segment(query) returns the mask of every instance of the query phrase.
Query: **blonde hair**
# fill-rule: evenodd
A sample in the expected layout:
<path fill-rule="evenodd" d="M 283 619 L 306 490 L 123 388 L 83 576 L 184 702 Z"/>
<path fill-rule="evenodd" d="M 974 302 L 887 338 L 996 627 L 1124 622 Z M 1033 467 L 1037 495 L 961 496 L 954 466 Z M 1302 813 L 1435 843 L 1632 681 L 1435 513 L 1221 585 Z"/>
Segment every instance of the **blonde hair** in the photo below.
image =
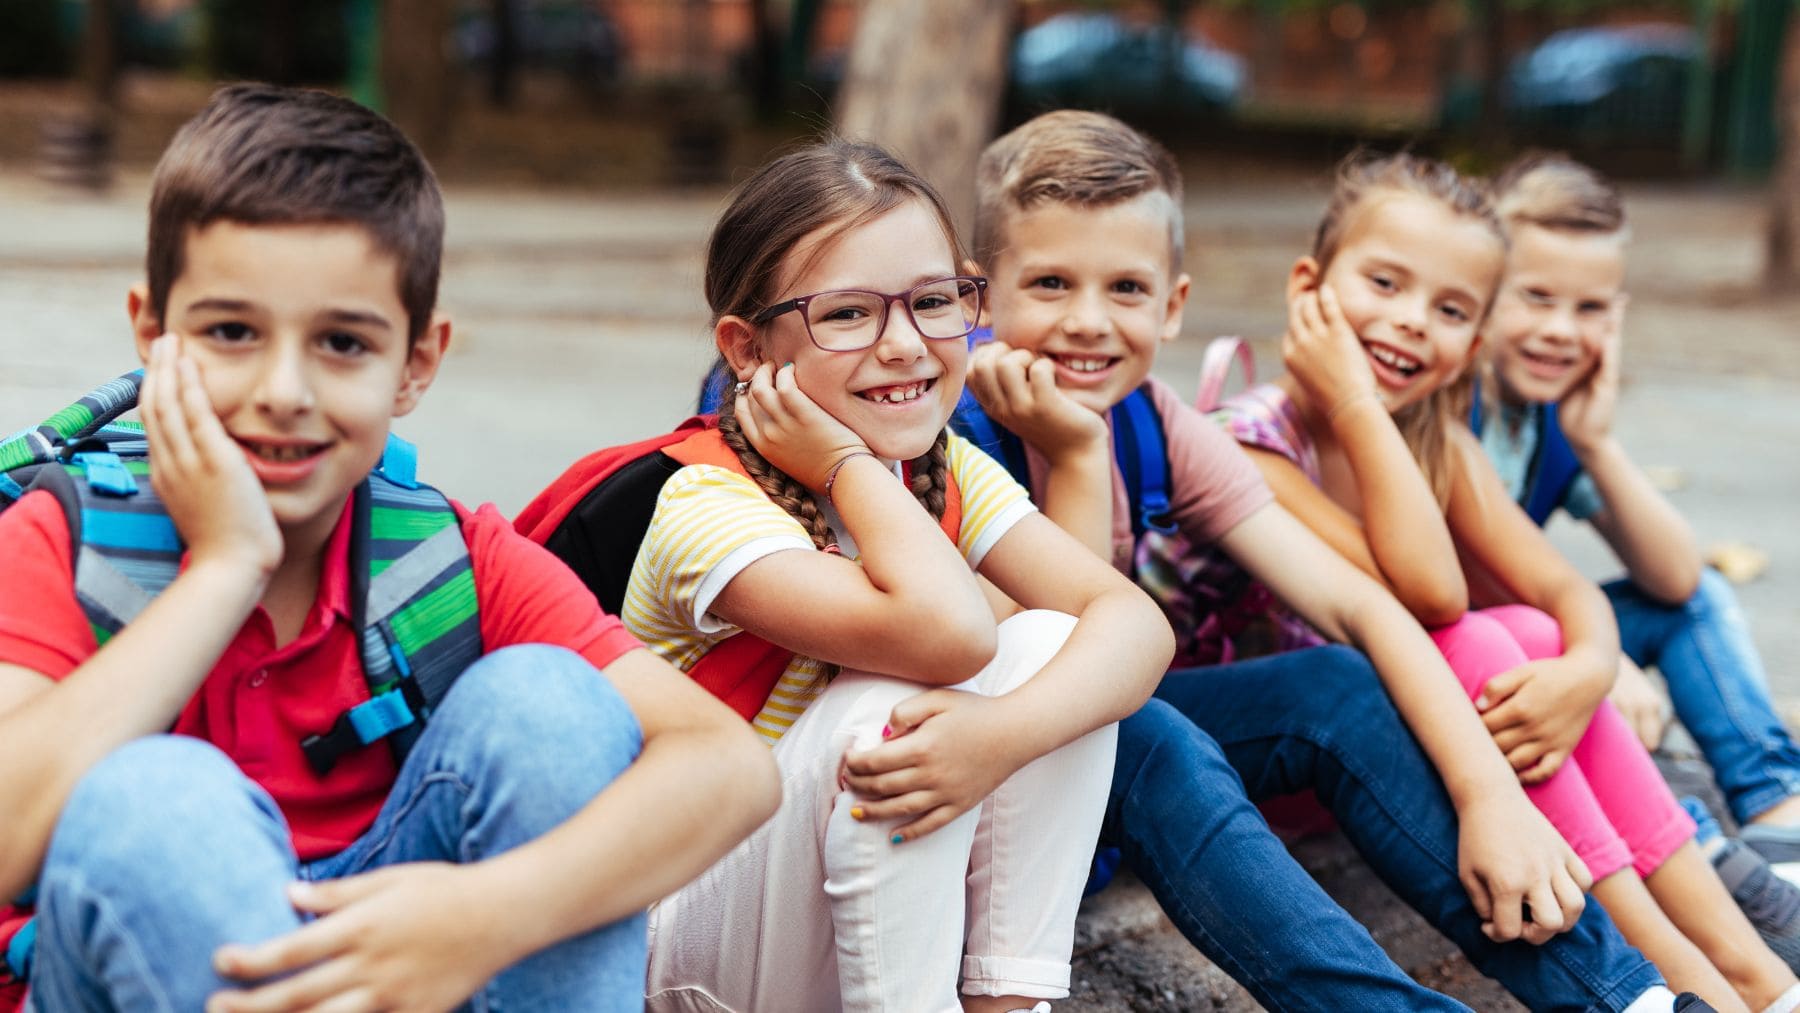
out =
<path fill-rule="evenodd" d="M 956 262 L 965 258 L 942 198 L 919 176 L 878 146 L 833 139 L 792 151 L 763 166 L 736 189 L 708 242 L 704 286 L 714 325 L 728 314 L 748 319 L 775 302 L 775 287 L 787 255 L 806 237 L 827 226 L 836 226 L 815 249 L 815 256 L 852 229 L 912 200 L 922 202 L 936 214 Z M 737 389 L 727 384 L 719 409 L 719 430 L 761 491 L 805 526 L 815 545 L 821 550 L 836 545 L 836 538 L 811 491 L 769 462 L 748 443 L 736 419 Z M 911 492 L 934 518 L 941 519 L 947 502 L 947 431 L 940 432 L 929 452 L 912 462 Z"/>
<path fill-rule="evenodd" d="M 977 200 L 974 229 L 976 256 L 986 270 L 1005 247 L 1004 228 L 1008 215 L 1045 203 L 1071 204 L 1080 207 L 1107 207 L 1150 193 L 1161 193 L 1169 199 L 1170 273 L 1179 272 L 1183 257 L 1182 182 L 1176 161 L 1163 146 L 1113 117 L 1093 112 L 1065 110 L 1042 114 L 990 143 L 979 160 L 977 170 Z"/>
<path fill-rule="evenodd" d="M 1488 227 L 1502 250 L 1507 241 L 1486 186 L 1461 175 L 1446 163 L 1405 152 L 1387 155 L 1357 151 L 1340 164 L 1327 208 L 1314 236 L 1313 253 L 1321 278 L 1329 267 L 1358 212 L 1379 196 L 1403 194 L 1431 199 L 1453 213 Z M 1473 390 L 1473 370 L 1465 368 L 1460 375 L 1419 402 L 1393 413 L 1393 420 L 1441 506 L 1448 506 L 1453 474 L 1451 428 L 1469 415 Z M 1493 301 L 1491 288 L 1482 304 L 1483 317 Z"/>
<path fill-rule="evenodd" d="M 1622 196 L 1616 186 L 1595 170 L 1561 153 L 1533 152 L 1511 163 L 1494 179 L 1495 208 L 1504 226 L 1530 225 L 1555 231 L 1624 237 L 1628 232 Z"/>

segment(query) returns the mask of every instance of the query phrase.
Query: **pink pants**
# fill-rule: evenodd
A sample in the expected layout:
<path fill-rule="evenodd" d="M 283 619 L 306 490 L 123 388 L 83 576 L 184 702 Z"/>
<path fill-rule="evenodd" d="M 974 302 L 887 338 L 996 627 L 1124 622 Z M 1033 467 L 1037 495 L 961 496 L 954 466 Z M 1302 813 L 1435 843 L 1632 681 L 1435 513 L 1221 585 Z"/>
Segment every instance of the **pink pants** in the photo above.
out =
<path fill-rule="evenodd" d="M 1641 878 L 1649 875 L 1695 833 L 1695 824 L 1677 802 L 1644 747 L 1609 700 L 1603 700 L 1569 759 L 1549 779 L 1525 789 L 1529 798 L 1562 834 L 1598 882 L 1630 864 Z M 1460 620 L 1431 632 L 1432 638 L 1472 699 L 1477 697 L 1488 680 L 1527 661 L 1553 658 L 1562 654 L 1562 637 L 1557 623 L 1543 612 L 1519 604 L 1468 612 Z"/>

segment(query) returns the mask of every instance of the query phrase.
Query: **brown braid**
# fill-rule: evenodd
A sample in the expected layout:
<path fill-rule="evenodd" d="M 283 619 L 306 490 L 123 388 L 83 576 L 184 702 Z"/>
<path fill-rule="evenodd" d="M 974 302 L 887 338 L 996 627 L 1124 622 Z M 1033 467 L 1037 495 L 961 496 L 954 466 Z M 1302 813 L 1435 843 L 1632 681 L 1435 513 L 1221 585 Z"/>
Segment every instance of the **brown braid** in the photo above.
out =
<path fill-rule="evenodd" d="M 911 491 L 919 502 L 935 520 L 942 520 L 946 506 L 946 490 L 948 479 L 947 455 L 948 429 L 941 432 L 930 450 L 923 456 L 911 462 Z"/>
<path fill-rule="evenodd" d="M 725 442 L 737 455 L 744 468 L 768 498 L 798 520 L 808 532 L 817 548 L 823 550 L 837 545 L 837 538 L 809 490 L 769 462 L 752 446 L 742 432 L 735 415 L 735 406 L 738 395 L 737 385 L 731 384 L 726 387 L 719 408 L 719 430 Z"/>

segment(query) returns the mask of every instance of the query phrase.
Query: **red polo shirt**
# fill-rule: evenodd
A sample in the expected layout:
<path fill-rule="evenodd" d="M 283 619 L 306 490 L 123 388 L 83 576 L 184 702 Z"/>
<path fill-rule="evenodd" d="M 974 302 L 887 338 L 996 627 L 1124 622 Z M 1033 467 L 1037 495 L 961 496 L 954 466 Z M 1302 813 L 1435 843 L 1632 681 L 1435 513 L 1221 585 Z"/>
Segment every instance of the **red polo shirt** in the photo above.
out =
<path fill-rule="evenodd" d="M 327 730 L 341 712 L 370 697 L 362 672 L 358 632 L 350 626 L 349 503 L 324 556 L 318 595 L 296 639 L 277 648 L 268 614 L 256 607 L 177 720 L 173 731 L 203 739 L 219 747 L 273 797 L 288 820 L 296 852 L 304 861 L 341 851 L 371 826 L 397 775 L 389 750 L 370 747 L 345 756 L 323 778 L 313 773 L 298 744 L 305 736 Z M 557 558 L 520 535 L 490 504 L 472 512 L 455 506 L 472 559 L 483 647 L 487 652 L 510 644 L 543 643 L 569 647 L 600 668 L 640 645 Z M 73 592 L 73 573 L 67 525 L 54 498 L 33 493 L 0 515 L 0 546 L 6 546 L 6 576 L 0 583 L 0 662 L 24 666 L 59 681 L 96 652 L 98 646 Z M 0 904 L 0 937 L 9 936 L 7 921 L 16 913 Z M 0 1011 L 9 1008 L 5 987 L 0 986 Z"/>

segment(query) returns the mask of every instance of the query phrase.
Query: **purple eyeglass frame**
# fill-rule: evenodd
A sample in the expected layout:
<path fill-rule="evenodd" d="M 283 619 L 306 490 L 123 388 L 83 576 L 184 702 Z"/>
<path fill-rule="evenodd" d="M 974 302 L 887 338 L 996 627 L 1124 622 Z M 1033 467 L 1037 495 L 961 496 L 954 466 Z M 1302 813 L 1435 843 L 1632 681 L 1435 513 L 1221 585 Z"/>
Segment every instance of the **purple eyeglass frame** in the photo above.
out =
<path fill-rule="evenodd" d="M 767 307 L 749 318 L 751 323 L 759 326 L 789 312 L 801 311 L 803 326 L 810 341 L 823 351 L 833 352 L 859 351 L 872 346 L 881 340 L 894 303 L 899 302 L 916 332 L 928 340 L 951 340 L 964 337 L 978 329 L 980 314 L 990 279 L 982 276 L 953 275 L 927 281 L 899 293 L 885 293 L 862 289 L 834 289 L 797 297 Z M 882 316 L 871 340 L 854 348 L 829 348 L 819 342 L 812 332 L 803 310 L 813 300 L 824 296 L 849 293 L 873 296 L 881 300 Z M 908 297 L 917 291 L 946 281 L 971 282 L 975 287 L 975 322 L 961 334 L 942 337 L 928 336 L 919 326 Z"/>

